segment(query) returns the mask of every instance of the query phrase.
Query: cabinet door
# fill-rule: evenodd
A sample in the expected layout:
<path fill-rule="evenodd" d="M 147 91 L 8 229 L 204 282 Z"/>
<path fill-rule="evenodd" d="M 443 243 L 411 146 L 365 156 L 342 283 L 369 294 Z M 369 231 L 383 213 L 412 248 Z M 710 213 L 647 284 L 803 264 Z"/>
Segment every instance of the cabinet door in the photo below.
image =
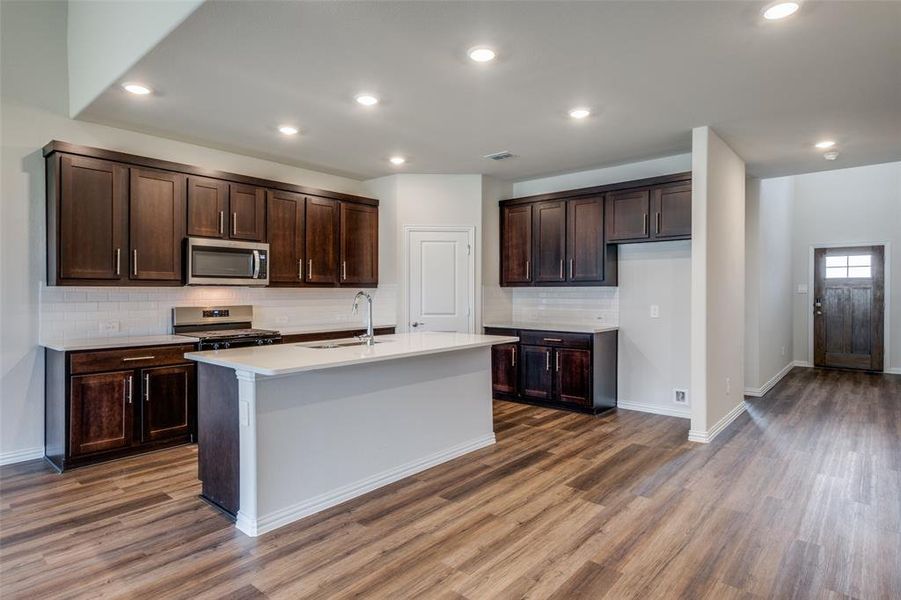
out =
<path fill-rule="evenodd" d="M 187 236 L 193 236 L 219 238 L 226 238 L 226 213 L 228 209 L 228 199 L 229 183 L 219 180 L 190 176 L 188 180 L 187 201 Z"/>
<path fill-rule="evenodd" d="M 181 366 L 160 367 L 141 370 L 142 442 L 148 442 L 186 436 L 193 432 L 194 408 L 195 399 L 194 392 L 195 369 L 194 365 L 179 365 Z"/>
<path fill-rule="evenodd" d="M 378 284 L 378 207 L 354 203 L 340 202 L 340 279 L 342 284 L 373 285 Z"/>
<path fill-rule="evenodd" d="M 263 188 L 239 184 L 229 184 L 229 210 L 231 214 L 231 224 L 229 232 L 229 236 L 233 239 L 264 242 L 266 236 L 265 225 L 265 192 Z"/>
<path fill-rule="evenodd" d="M 69 442 L 69 456 L 79 456 L 104 451 L 129 447 L 133 440 L 132 425 L 134 384 L 133 370 L 71 377 L 70 383 Z"/>
<path fill-rule="evenodd" d="M 566 214 L 566 203 L 562 201 L 536 203 L 533 208 L 534 238 L 535 242 L 533 254 L 535 263 L 534 282 L 562 282 L 566 281 L 565 264 Z"/>
<path fill-rule="evenodd" d="M 604 207 L 603 197 L 568 200 L 567 213 L 567 281 L 602 283 L 605 278 Z"/>
<path fill-rule="evenodd" d="M 325 198 L 307 197 L 306 202 L 305 247 L 306 267 L 305 279 L 308 283 L 331 284 L 338 283 L 337 269 L 338 255 L 338 224 L 339 218 L 337 201 Z"/>
<path fill-rule="evenodd" d="M 546 346 L 539 346 L 521 345 L 521 395 L 525 398 L 547 400 L 552 398 L 552 386 L 553 380 L 551 366 L 553 348 Z"/>
<path fill-rule="evenodd" d="M 60 165 L 60 187 L 58 217 L 58 275 L 59 279 L 90 280 L 119 280 L 124 276 L 128 263 L 127 257 L 121 256 L 128 250 L 125 245 L 127 220 L 128 169 L 117 163 L 82 157 L 62 155 Z"/>
<path fill-rule="evenodd" d="M 507 206 L 501 208 L 501 285 L 529 283 L 532 281 L 531 272 L 532 248 L 532 204 Z"/>
<path fill-rule="evenodd" d="M 508 344 L 500 344 L 492 346 L 492 388 L 495 393 L 514 395 L 517 391 L 518 372 L 517 361 L 518 344 L 512 343 Z"/>
<path fill-rule="evenodd" d="M 556 348 L 554 359 L 556 401 L 573 403 L 585 406 L 590 406 L 592 402 L 591 383 L 591 351 L 587 350 Z"/>
<path fill-rule="evenodd" d="M 185 233 L 185 175 L 154 170 L 131 168 L 129 212 L 131 259 L 130 279 L 134 280 L 177 281 L 182 280 L 182 244 Z"/>
<path fill-rule="evenodd" d="M 269 276 L 270 284 L 289 285 L 301 285 L 304 278 L 304 258 L 303 254 L 305 197 L 299 194 L 284 191 L 268 190 L 267 195 L 267 229 L 270 248 L 269 255 Z"/>
<path fill-rule="evenodd" d="M 681 182 L 654 188 L 652 191 L 654 212 L 654 238 L 659 239 L 682 239 L 691 237 L 691 182 Z"/>
<path fill-rule="evenodd" d="M 649 190 L 628 190 L 608 193 L 606 201 L 607 211 L 607 241 L 618 241 L 647 239 L 649 235 Z"/>

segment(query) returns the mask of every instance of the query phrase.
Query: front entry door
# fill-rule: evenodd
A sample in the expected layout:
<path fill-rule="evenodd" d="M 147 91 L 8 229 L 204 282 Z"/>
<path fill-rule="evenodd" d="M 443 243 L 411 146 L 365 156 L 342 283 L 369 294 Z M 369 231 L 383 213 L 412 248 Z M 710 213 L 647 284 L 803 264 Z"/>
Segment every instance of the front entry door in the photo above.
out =
<path fill-rule="evenodd" d="M 882 371 L 883 367 L 884 301 L 884 246 L 863 246 L 865 247 L 819 248 L 815 250 L 814 339 L 814 366 Z"/>
<path fill-rule="evenodd" d="M 417 229 L 408 231 L 409 265 L 408 295 L 409 318 L 409 331 L 471 332 L 472 292 L 470 231 L 424 230 Z"/>

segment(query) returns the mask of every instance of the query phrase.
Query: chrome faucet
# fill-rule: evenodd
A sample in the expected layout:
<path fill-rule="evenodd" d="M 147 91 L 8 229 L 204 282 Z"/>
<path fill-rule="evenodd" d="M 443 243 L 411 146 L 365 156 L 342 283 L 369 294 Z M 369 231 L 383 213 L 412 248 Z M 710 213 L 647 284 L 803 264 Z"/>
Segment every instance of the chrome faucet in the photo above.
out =
<path fill-rule="evenodd" d="M 361 290 L 355 295 L 353 305 L 353 314 L 357 314 L 358 310 L 358 303 L 361 297 L 366 299 L 368 306 L 367 329 L 366 334 L 357 337 L 361 342 L 368 346 L 374 345 L 373 315 L 373 300 L 371 295 Z"/>

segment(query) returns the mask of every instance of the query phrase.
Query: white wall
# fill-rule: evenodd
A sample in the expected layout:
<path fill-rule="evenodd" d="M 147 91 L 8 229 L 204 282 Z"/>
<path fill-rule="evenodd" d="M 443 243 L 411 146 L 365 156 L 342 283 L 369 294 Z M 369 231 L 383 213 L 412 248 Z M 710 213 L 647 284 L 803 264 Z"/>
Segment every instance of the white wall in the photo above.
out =
<path fill-rule="evenodd" d="M 513 292 L 510 288 L 500 287 L 500 256 L 499 233 L 500 222 L 499 201 L 512 197 L 513 184 L 483 175 L 482 182 L 482 301 L 482 323 L 509 321 L 513 315 Z"/>
<path fill-rule="evenodd" d="M 791 176 L 764 180 L 748 179 L 746 210 L 746 294 L 745 391 L 756 396 L 765 392 L 793 361 L 792 352 L 793 337 L 792 328 L 792 279 L 793 181 Z"/>
<path fill-rule="evenodd" d="M 810 271 L 810 247 L 821 244 L 865 244 L 875 242 L 890 242 L 886 296 L 890 303 L 890 314 L 888 319 L 889 335 L 886 347 L 886 368 L 901 373 L 901 162 L 890 163 L 793 176 L 793 201 L 792 258 L 793 285 L 807 284 Z M 794 357 L 797 361 L 808 362 L 812 360 L 809 350 L 810 338 L 809 319 L 812 296 L 795 293 L 793 297 Z"/>
<path fill-rule="evenodd" d="M 672 402 L 673 388 L 689 388 L 689 358 L 688 351 L 691 242 L 657 243 L 619 245 L 619 288 L 513 288 L 512 293 L 512 312 L 515 319 L 529 321 L 619 325 L 619 399 L 623 407 L 688 417 L 687 408 Z M 511 198 L 588 187 L 688 171 L 692 166 L 690 153 L 668 157 L 513 183 Z M 652 319 L 649 314 L 651 304 L 660 306 L 660 318 Z M 493 233 L 490 244 L 497 245 L 498 229 L 486 230 L 486 237 Z"/>
<path fill-rule="evenodd" d="M 2 30 L 2 80 L 0 84 L 0 127 L 2 131 L 2 162 L 0 200 L 0 370 L 0 462 L 39 454 L 43 443 L 43 354 L 39 346 L 39 292 L 45 277 L 46 244 L 44 163 L 40 147 L 54 139 L 150 156 L 163 157 L 169 160 L 349 193 L 363 194 L 362 182 L 128 131 L 71 120 L 67 117 L 66 54 L 66 14 L 64 2 L 2 2 Z M 102 301 L 117 302 L 117 310 L 124 313 L 140 312 L 143 300 L 136 300 L 136 307 L 108 298 Z M 336 320 L 348 310 L 345 302 L 334 303 Z M 296 290 L 299 303 L 310 297 L 302 290 Z M 380 267 L 390 273 L 392 265 Z"/>
<path fill-rule="evenodd" d="M 130 0 L 126 2 L 119 0 L 68 0 L 68 36 L 69 115 L 75 117 L 109 86 L 118 83 L 117 79 L 202 4 L 204 0 Z"/>
<path fill-rule="evenodd" d="M 406 307 L 408 291 L 404 277 L 404 226 L 412 225 L 469 226 L 474 227 L 475 277 L 475 324 L 481 323 L 482 239 L 482 212 L 483 196 L 481 175 L 454 175 L 400 174 L 367 181 L 364 185 L 369 195 L 380 198 L 380 265 L 386 264 L 384 275 L 380 270 L 380 282 L 397 284 L 397 319 L 398 331 L 408 330 Z"/>
<path fill-rule="evenodd" d="M 696 441 L 709 441 L 735 416 L 743 409 L 744 332 L 745 318 L 745 163 L 709 126 L 693 129 L 692 166 L 691 348 L 691 370 L 692 420 L 689 438 Z"/>

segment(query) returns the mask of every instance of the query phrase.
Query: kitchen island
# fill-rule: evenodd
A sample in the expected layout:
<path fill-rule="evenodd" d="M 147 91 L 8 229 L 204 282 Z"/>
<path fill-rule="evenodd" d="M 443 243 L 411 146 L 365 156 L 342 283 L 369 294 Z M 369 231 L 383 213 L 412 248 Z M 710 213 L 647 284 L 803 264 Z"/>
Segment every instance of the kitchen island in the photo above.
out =
<path fill-rule="evenodd" d="M 433 332 L 379 336 L 370 347 L 352 339 L 186 353 L 185 357 L 198 363 L 198 418 L 199 476 L 203 484 L 202 497 L 235 517 L 237 528 L 254 537 L 494 442 L 492 406 L 490 345 L 517 341 L 516 337 Z"/>

